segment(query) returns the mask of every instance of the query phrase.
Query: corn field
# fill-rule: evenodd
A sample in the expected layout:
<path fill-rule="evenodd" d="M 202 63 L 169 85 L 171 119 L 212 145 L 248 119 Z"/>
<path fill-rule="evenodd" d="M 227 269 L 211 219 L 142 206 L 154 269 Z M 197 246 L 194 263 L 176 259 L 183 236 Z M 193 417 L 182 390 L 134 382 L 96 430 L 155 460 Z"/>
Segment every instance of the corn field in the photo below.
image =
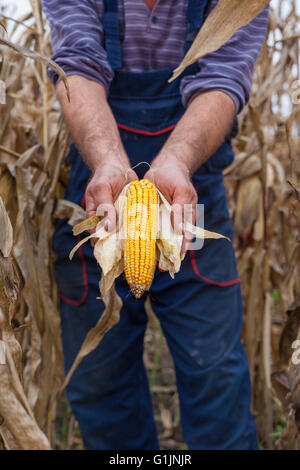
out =
<path fill-rule="evenodd" d="M 83 209 L 62 199 L 68 178 L 67 154 L 70 142 L 51 83 L 47 78 L 46 65 L 40 56 L 51 57 L 50 30 L 42 14 L 40 0 L 31 0 L 32 11 L 23 18 L 8 17 L 4 8 L 0 12 L 0 192 L 0 359 L 0 449 L 61 449 L 82 448 L 79 431 L 62 392 L 63 368 L 57 288 L 54 281 L 51 239 L 57 218 L 69 217 L 71 226 L 84 218 Z M 235 162 L 223 172 L 235 229 L 235 245 L 242 284 L 244 305 L 243 341 L 248 357 L 253 390 L 252 410 L 256 419 L 260 446 L 264 449 L 300 449 L 300 368 L 295 340 L 300 340 L 300 35 L 296 25 L 300 24 L 295 1 L 271 2 L 268 36 L 256 66 L 250 102 L 239 116 L 240 132 L 234 142 Z M 148 305 L 149 321 L 144 358 L 149 375 L 161 448 L 185 449 L 180 426 L 179 408 L 172 362 L 157 321 Z"/>

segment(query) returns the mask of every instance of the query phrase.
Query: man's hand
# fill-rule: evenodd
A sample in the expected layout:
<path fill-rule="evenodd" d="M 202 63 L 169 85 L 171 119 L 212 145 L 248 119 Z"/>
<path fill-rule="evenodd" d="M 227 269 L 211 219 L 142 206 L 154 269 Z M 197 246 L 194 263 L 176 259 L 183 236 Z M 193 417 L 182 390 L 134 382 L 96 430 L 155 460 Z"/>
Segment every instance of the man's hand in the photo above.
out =
<path fill-rule="evenodd" d="M 145 176 L 156 185 L 172 206 L 173 210 L 173 225 L 176 232 L 184 232 L 182 224 L 187 221 L 194 224 L 196 219 L 197 194 L 190 179 L 193 174 L 220 145 L 229 131 L 235 114 L 235 105 L 231 97 L 220 91 L 209 91 L 194 98 L 162 149 L 153 162 L 150 169 Z M 185 232 L 185 239 L 191 239 L 192 235 Z M 182 249 L 184 253 L 186 240 L 184 240 Z"/>
<path fill-rule="evenodd" d="M 177 233 L 183 233 L 183 223 L 187 220 L 194 225 L 196 218 L 197 193 L 190 179 L 189 170 L 186 166 L 175 158 L 168 158 L 165 163 L 158 165 L 154 162 L 149 171 L 146 173 L 145 178 L 149 179 L 161 192 L 172 206 L 172 223 L 174 228 Z"/>
<path fill-rule="evenodd" d="M 133 180 L 138 179 L 136 173 L 129 167 L 122 166 L 116 163 L 106 164 L 98 166 L 91 179 L 87 187 L 85 196 L 87 217 L 89 217 L 95 214 L 106 217 L 105 228 L 107 231 L 111 231 L 116 225 L 116 213 L 114 203 L 120 193 L 125 185 Z"/>

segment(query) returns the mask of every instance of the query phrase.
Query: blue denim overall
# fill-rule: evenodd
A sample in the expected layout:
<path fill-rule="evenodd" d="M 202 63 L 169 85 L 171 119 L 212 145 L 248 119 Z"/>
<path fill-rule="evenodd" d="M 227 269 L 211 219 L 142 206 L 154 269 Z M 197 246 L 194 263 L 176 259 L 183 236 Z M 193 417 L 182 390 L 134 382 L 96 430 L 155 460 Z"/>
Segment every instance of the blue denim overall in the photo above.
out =
<path fill-rule="evenodd" d="M 174 281 L 167 273 L 156 271 L 150 292 L 153 309 L 159 320 L 175 364 L 183 433 L 189 449 L 257 449 L 255 422 L 249 410 L 251 391 L 246 355 L 240 341 L 242 318 L 241 294 L 233 246 L 226 240 L 206 240 L 202 250 L 188 253 Z M 159 449 L 148 382 L 143 361 L 143 341 L 148 319 L 144 308 L 145 296 L 137 301 L 130 292 L 123 275 L 116 280 L 116 287 L 123 300 L 120 322 L 104 338 L 96 350 L 83 360 L 74 374 L 67 388 L 67 394 L 73 411 L 79 423 L 86 449 Z M 118 0 L 106 0 L 103 19 L 106 52 L 116 74 L 110 88 L 109 102 L 119 127 L 123 143 L 133 166 L 142 161 L 151 162 L 163 145 L 184 111 L 179 90 L 181 77 L 172 83 L 167 82 L 172 73 L 172 69 L 143 73 L 130 73 L 119 70 L 122 64 L 120 35 L 118 29 Z M 61 302 L 62 336 L 66 371 L 68 371 L 89 329 L 94 326 L 103 310 L 103 301 L 95 299 L 99 296 L 98 283 L 100 275 L 90 244 L 83 245 L 71 263 L 67 257 L 76 240 L 66 219 L 58 223 L 53 242 L 56 253 L 55 273 L 60 292 Z M 230 141 L 226 140 L 218 150 L 193 176 L 193 182 L 198 191 L 199 203 L 205 204 L 205 228 L 233 237 L 222 176 L 222 170 L 233 161 L 233 154 Z M 71 165 L 70 178 L 65 197 L 81 205 L 90 172 L 73 144 L 69 157 Z M 189 39 L 202 26 L 207 1 L 190 0 L 187 13 Z M 141 165 L 136 170 L 140 179 L 148 167 Z M 198 72 L 198 65 L 193 65 L 185 73 Z"/>

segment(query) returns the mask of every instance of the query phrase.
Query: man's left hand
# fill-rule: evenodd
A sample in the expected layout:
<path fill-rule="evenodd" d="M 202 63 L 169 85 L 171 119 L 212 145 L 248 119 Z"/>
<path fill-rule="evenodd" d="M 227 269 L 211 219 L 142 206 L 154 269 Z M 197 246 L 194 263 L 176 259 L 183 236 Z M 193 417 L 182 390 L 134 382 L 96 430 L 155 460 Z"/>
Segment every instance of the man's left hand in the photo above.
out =
<path fill-rule="evenodd" d="M 184 222 L 187 221 L 194 224 L 196 219 L 196 215 L 197 193 L 191 181 L 188 168 L 176 159 L 170 159 L 161 164 L 158 165 L 154 163 L 144 177 L 152 182 L 166 198 L 172 207 L 172 224 L 176 233 L 180 234 L 184 233 Z M 181 251 L 185 252 L 185 239 Z"/>

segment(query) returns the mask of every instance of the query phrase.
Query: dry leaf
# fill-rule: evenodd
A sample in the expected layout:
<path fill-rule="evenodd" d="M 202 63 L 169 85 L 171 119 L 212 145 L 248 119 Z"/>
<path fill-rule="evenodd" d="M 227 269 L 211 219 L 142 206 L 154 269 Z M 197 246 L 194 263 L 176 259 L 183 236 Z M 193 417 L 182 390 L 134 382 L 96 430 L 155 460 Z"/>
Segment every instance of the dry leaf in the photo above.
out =
<path fill-rule="evenodd" d="M 233 36 L 236 31 L 247 24 L 261 12 L 270 2 L 266 0 L 219 0 L 217 4 L 207 18 L 197 35 L 191 47 L 178 67 L 174 71 L 172 77 L 169 81 L 175 80 L 187 67 L 206 55 L 218 49 Z"/>
<path fill-rule="evenodd" d="M 53 69 L 59 76 L 62 80 L 64 84 L 66 91 L 69 102 L 70 100 L 70 93 L 66 75 L 64 71 L 52 60 L 44 56 L 37 52 L 33 52 L 25 49 L 16 44 L 9 41 L 3 38 L 0 38 L 0 44 L 4 45 L 12 49 L 23 56 L 35 60 L 40 61 Z"/>
<path fill-rule="evenodd" d="M 5 208 L 1 196 L 0 199 L 0 224 L 1 228 L 0 235 L 0 250 L 5 258 L 9 256 L 12 249 L 13 241 L 13 232 L 11 223 L 9 217 Z"/>

